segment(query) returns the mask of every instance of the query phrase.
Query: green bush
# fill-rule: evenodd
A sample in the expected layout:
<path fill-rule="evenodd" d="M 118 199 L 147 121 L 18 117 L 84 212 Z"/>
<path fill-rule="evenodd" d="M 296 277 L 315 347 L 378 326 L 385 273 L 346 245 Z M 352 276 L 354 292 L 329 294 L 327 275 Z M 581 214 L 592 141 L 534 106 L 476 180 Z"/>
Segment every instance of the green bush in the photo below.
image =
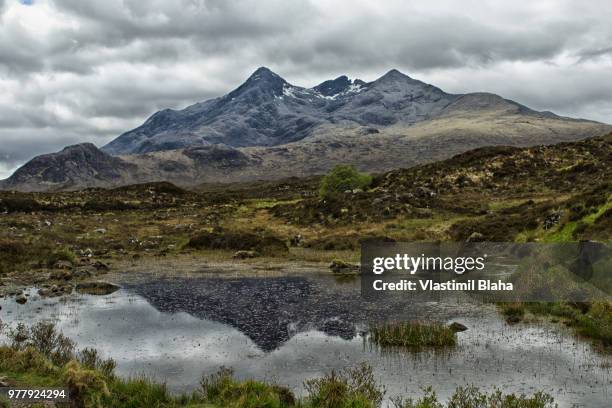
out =
<path fill-rule="evenodd" d="M 16 328 L 8 331 L 7 336 L 11 341 L 11 347 L 19 350 L 23 350 L 29 347 L 34 349 L 55 364 L 61 366 L 65 364 L 73 358 L 75 343 L 60 332 L 55 329 L 55 324 L 46 322 L 39 322 L 29 328 L 22 323 L 19 323 Z"/>
<path fill-rule="evenodd" d="M 322 180 L 320 186 L 319 193 L 321 197 L 325 198 L 331 195 L 344 192 L 348 190 L 359 189 L 365 189 L 372 183 L 372 177 L 367 174 L 358 172 L 352 165 L 338 165 L 331 170 Z"/>

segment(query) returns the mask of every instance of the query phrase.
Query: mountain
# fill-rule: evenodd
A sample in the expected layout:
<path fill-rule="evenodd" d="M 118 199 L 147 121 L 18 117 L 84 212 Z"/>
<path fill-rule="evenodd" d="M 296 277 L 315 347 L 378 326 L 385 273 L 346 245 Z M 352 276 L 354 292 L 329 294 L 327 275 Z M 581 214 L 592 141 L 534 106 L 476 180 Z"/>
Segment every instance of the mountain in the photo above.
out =
<path fill-rule="evenodd" d="M 221 143 L 234 147 L 263 146 L 275 146 L 304 139 L 323 125 L 350 124 L 360 126 L 386 126 L 399 123 L 409 125 L 437 114 L 460 96 L 447 94 L 439 89 L 408 77 L 396 70 L 392 70 L 374 82 L 366 83 L 360 80 L 351 81 L 345 75 L 311 88 L 304 88 L 292 85 L 267 68 L 259 68 L 239 87 L 225 96 L 193 105 L 179 111 L 167 109 L 154 114 L 141 126 L 123 134 L 104 147 L 104 151 L 115 155 L 144 153 Z"/>
<path fill-rule="evenodd" d="M 120 159 L 103 152 L 91 143 L 84 143 L 63 148 L 60 152 L 42 155 L 36 157 L 17 170 L 11 177 L 0 184 L 5 189 L 10 189 L 31 191 L 42 190 L 53 190 L 59 187 L 64 189 L 109 186 L 125 181 L 128 174 L 135 170 L 135 166 Z"/>
<path fill-rule="evenodd" d="M 352 164 L 365 171 L 380 172 L 448 158 L 471 149 L 491 145 L 530 146 L 577 140 L 612 132 L 612 126 L 591 121 L 561 117 L 549 112 L 538 112 L 516 102 L 488 93 L 450 94 L 393 69 L 372 83 L 341 76 L 310 88 L 296 87 L 266 68 L 259 68 L 240 86 L 224 96 L 195 104 L 181 110 L 165 109 L 154 114 L 139 127 L 123 134 L 99 150 L 92 145 L 76 145 L 56 154 L 40 156 L 27 163 L 8 179 L 0 183 L 2 189 L 33 190 L 75 189 L 92 186 L 107 187 L 139 182 L 168 181 L 184 186 L 208 182 L 227 182 L 305 176 L 324 173 L 338 163 Z"/>

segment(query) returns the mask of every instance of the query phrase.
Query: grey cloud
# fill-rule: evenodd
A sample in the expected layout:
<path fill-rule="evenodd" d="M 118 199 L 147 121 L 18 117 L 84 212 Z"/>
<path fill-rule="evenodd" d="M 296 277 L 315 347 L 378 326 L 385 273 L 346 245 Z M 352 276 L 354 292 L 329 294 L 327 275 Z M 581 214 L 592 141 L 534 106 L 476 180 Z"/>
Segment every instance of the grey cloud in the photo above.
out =
<path fill-rule="evenodd" d="M 0 165 L 17 165 L 38 153 L 57 150 L 66 144 L 90 140 L 100 144 L 137 125 L 161 107 L 178 108 L 223 94 L 240 84 L 257 66 L 268 66 L 293 83 L 309 86 L 344 73 L 370 81 L 393 67 L 452 92 L 491 91 L 538 109 L 612 122 L 612 75 L 608 73 L 612 52 L 609 45 L 612 40 L 612 4 L 603 0 L 580 4 L 563 0 L 544 10 L 523 1 L 510 8 L 502 2 L 461 2 L 432 0 L 427 2 L 340 0 L 331 4 L 315 0 L 174 0 L 117 0 L 95 1 L 73 0 L 39 0 L 29 10 L 45 6 L 52 24 L 45 33 L 31 32 L 21 19 L 18 2 L 0 1 Z"/>

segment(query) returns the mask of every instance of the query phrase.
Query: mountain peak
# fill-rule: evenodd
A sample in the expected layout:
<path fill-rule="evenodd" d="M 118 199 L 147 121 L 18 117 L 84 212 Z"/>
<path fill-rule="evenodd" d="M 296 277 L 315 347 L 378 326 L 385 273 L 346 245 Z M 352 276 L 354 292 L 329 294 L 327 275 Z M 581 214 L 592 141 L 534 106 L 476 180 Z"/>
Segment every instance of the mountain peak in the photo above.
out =
<path fill-rule="evenodd" d="M 413 80 L 412 78 L 396 69 L 392 69 L 389 71 L 381 77 L 374 82 L 402 81 L 411 80 Z"/>
<path fill-rule="evenodd" d="M 92 143 L 90 142 L 83 142 L 85 143 L 80 143 L 72 145 L 67 146 L 62 149 L 62 152 L 67 152 L 65 153 L 80 151 L 85 151 L 96 152 L 100 150 Z"/>
<path fill-rule="evenodd" d="M 337 94 L 347 89 L 352 83 L 346 75 L 342 75 L 333 80 L 329 80 L 325 81 L 318 85 L 313 88 L 314 89 L 321 94 L 325 96 L 329 96 Z"/>
<path fill-rule="evenodd" d="M 268 68 L 262 66 L 253 72 L 246 82 L 250 82 L 264 80 L 277 80 L 279 79 L 284 81 L 280 76 L 272 71 Z"/>
<path fill-rule="evenodd" d="M 283 88 L 287 83 L 284 79 L 266 67 L 260 67 L 238 88 L 227 95 L 230 99 L 238 97 L 240 95 L 250 94 L 254 92 L 258 93 L 259 95 L 276 96 L 282 95 Z"/>

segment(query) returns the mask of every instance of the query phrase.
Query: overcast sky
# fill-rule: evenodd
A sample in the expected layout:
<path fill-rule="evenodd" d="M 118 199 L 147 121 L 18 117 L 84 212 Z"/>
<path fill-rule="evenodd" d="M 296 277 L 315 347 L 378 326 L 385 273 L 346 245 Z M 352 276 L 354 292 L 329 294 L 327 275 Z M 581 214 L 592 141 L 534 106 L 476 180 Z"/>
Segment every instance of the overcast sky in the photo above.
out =
<path fill-rule="evenodd" d="M 371 81 L 393 68 L 452 92 L 490 91 L 537 109 L 612 123 L 612 1 L 523 1 L 291 0 L 0 0 L 0 179 L 8 176 L 15 168 L 37 154 L 55 151 L 67 145 L 89 140 L 99 146 L 139 124 L 159 108 L 178 108 L 223 94 L 239 85 L 255 68 L 265 65 L 295 85 L 310 86 L 342 74 Z"/>

